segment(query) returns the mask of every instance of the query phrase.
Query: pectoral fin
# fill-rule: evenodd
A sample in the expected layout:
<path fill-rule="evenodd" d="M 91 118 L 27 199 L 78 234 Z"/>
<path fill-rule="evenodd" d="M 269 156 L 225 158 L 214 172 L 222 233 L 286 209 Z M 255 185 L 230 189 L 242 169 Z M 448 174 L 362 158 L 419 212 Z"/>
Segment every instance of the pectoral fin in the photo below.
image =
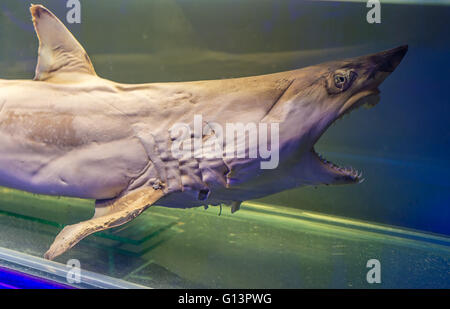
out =
<path fill-rule="evenodd" d="M 63 72 L 70 73 L 82 73 L 97 76 L 90 59 L 85 50 L 60 20 L 52 13 L 42 5 L 32 5 L 30 9 L 33 19 L 34 26 L 39 40 L 39 50 L 38 63 L 36 69 L 34 80 L 44 81 L 50 79 L 56 75 Z"/>
<path fill-rule="evenodd" d="M 76 224 L 67 226 L 59 233 L 48 251 L 44 255 L 45 258 L 51 260 L 67 251 L 84 238 L 93 233 L 122 225 L 134 219 L 164 195 L 163 189 L 156 190 L 150 187 L 146 187 L 135 190 L 124 195 L 118 198 L 106 201 L 97 201 L 95 214 L 92 219 Z"/>

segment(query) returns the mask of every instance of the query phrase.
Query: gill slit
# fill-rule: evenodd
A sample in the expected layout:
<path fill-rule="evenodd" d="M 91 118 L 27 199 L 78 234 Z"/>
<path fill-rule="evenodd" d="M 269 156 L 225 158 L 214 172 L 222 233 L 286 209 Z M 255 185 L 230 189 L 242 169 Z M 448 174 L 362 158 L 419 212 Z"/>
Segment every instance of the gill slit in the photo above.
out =
<path fill-rule="evenodd" d="M 291 86 L 295 80 L 294 78 L 283 91 L 274 102 L 269 109 L 264 115 L 261 119 L 261 120 L 265 118 L 272 110 L 281 99 L 287 91 Z"/>

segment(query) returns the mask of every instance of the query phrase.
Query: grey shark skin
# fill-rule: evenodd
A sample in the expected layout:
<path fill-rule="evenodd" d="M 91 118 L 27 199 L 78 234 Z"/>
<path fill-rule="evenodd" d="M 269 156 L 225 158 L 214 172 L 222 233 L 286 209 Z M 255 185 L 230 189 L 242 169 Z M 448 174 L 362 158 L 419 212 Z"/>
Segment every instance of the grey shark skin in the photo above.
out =
<path fill-rule="evenodd" d="M 40 41 L 38 63 L 34 80 L 0 80 L 0 185 L 42 194 L 78 197 L 96 200 L 95 216 L 87 221 L 64 227 L 44 257 L 52 259 L 68 250 L 89 234 L 129 222 L 154 203 L 162 206 L 183 208 L 205 205 L 231 204 L 233 212 L 238 210 L 241 201 L 257 198 L 292 188 L 308 185 L 359 183 L 362 177 L 354 170 L 341 168 L 321 158 L 314 150 L 314 145 L 330 125 L 343 115 L 363 104 L 376 104 L 379 91 L 377 87 L 397 67 L 407 50 L 405 46 L 367 56 L 322 64 L 291 71 L 267 75 L 223 80 L 132 85 L 120 84 L 98 77 L 86 52 L 60 21 L 48 10 L 40 5 L 33 5 L 31 9 L 34 25 Z M 279 123 L 279 166 L 274 169 L 260 170 L 260 159 L 207 159 L 201 158 L 175 159 L 170 152 L 171 138 L 168 132 L 174 123 L 193 123 L 194 115 L 203 115 L 203 122 L 230 123 Z"/>

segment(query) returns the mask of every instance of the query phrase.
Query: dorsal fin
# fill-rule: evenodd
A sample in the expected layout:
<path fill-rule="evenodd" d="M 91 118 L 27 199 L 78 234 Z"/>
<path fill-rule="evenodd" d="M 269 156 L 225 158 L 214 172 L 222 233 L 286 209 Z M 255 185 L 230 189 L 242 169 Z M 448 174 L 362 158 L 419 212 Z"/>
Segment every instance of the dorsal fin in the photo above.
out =
<path fill-rule="evenodd" d="M 96 73 L 89 57 L 84 49 L 62 22 L 52 13 L 42 5 L 31 5 L 30 11 L 33 18 L 33 22 L 39 41 L 39 55 L 34 80 L 42 81 L 50 79 L 60 73 L 82 73 L 96 76 Z"/>

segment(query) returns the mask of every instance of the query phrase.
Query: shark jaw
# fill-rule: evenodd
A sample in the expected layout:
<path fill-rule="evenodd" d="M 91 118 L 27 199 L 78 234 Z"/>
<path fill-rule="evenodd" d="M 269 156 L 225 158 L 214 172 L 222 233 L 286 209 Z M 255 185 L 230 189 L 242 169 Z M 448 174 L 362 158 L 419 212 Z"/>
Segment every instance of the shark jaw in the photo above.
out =
<path fill-rule="evenodd" d="M 362 171 L 359 171 L 352 167 L 342 167 L 328 160 L 315 150 L 313 145 L 311 152 L 315 158 L 319 160 L 322 166 L 327 170 L 329 174 L 334 174 L 334 178 L 336 181 L 332 184 L 342 184 L 361 183 L 365 180 L 362 177 Z M 348 114 L 362 106 L 369 108 L 373 107 L 380 101 L 379 90 L 380 89 L 376 88 L 375 89 L 362 91 L 348 99 L 340 110 L 337 117 L 333 120 L 329 126 L 334 124 Z M 325 130 L 321 135 L 326 131 Z"/>

